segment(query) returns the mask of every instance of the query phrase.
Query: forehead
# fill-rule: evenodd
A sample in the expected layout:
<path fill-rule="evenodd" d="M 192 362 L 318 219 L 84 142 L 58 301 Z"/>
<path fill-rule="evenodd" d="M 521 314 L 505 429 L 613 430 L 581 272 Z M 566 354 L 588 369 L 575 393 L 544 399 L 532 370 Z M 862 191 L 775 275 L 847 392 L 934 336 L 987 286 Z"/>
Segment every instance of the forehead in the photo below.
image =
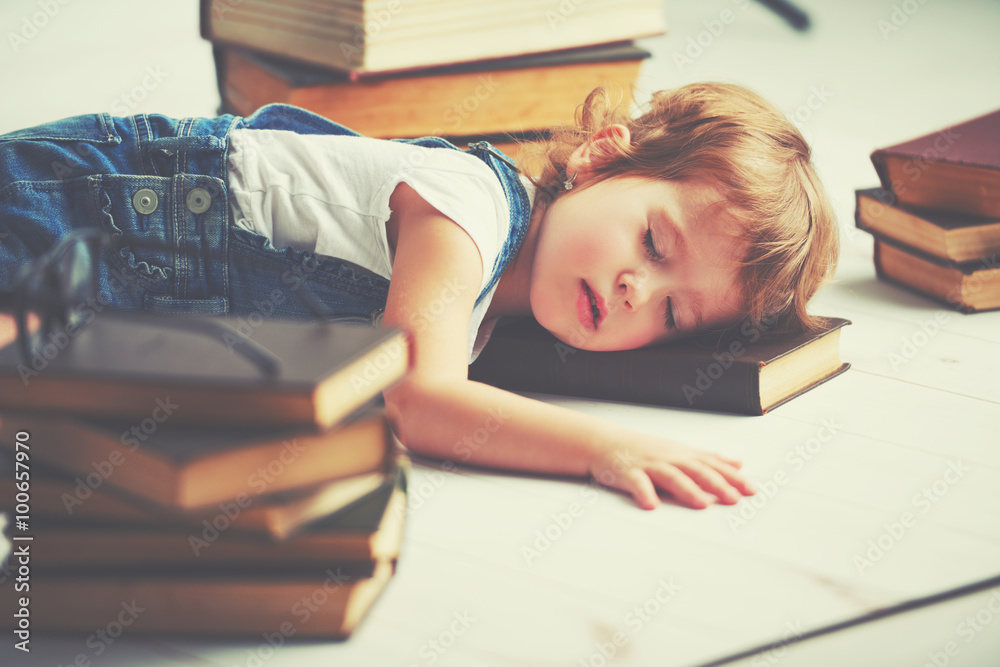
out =
<path fill-rule="evenodd" d="M 742 275 L 742 264 L 747 248 L 741 232 L 743 223 L 716 183 L 705 179 L 688 179 L 666 182 L 663 210 L 665 215 L 663 225 L 669 228 L 678 240 L 677 270 L 684 280 L 679 297 L 687 299 L 687 305 L 699 329 L 731 323 L 745 314 Z"/>
<path fill-rule="evenodd" d="M 628 195 L 638 198 L 655 219 L 655 223 L 663 225 L 665 231 L 677 235 L 679 241 L 691 245 L 690 251 L 708 250 L 705 260 L 720 260 L 725 266 L 742 259 L 746 244 L 743 239 L 744 217 L 737 214 L 737 208 L 725 197 L 722 187 L 710 179 L 655 180 L 636 179 L 630 183 L 625 180 L 619 185 L 623 188 L 636 188 Z"/>

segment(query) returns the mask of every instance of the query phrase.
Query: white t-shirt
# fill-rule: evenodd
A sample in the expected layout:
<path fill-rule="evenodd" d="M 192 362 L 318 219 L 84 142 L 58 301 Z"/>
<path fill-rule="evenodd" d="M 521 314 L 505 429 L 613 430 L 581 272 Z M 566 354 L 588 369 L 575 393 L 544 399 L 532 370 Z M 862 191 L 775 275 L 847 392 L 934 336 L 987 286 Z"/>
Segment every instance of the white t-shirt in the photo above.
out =
<path fill-rule="evenodd" d="M 348 135 L 301 135 L 291 131 L 239 129 L 231 133 L 227 168 L 234 224 L 269 238 L 275 248 L 289 247 L 351 261 L 389 279 L 393 268 L 385 225 L 390 215 L 389 198 L 397 184 L 405 182 L 427 202 L 462 227 L 474 241 L 483 262 L 482 283 L 475 288 L 477 297 L 490 280 L 493 267 L 507 237 L 510 224 L 508 204 L 496 174 L 482 160 L 465 152 Z M 469 361 L 473 362 L 492 331 L 495 321 L 482 322 L 496 288 L 496 284 L 472 312 L 469 333 Z"/>

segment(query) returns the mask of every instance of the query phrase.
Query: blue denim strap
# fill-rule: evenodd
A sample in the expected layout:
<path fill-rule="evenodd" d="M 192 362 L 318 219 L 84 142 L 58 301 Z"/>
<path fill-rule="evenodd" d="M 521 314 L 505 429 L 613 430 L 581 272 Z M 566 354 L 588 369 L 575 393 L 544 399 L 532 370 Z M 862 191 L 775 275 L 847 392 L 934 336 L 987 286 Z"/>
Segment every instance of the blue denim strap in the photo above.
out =
<path fill-rule="evenodd" d="M 470 145 L 470 153 L 485 161 L 497 175 L 508 203 L 510 212 L 510 226 L 504 245 L 495 262 L 490 280 L 478 298 L 477 306 L 494 286 L 520 248 L 527 231 L 531 215 L 531 207 L 527 193 L 518 176 L 515 163 L 507 156 L 487 142 L 482 141 Z"/>

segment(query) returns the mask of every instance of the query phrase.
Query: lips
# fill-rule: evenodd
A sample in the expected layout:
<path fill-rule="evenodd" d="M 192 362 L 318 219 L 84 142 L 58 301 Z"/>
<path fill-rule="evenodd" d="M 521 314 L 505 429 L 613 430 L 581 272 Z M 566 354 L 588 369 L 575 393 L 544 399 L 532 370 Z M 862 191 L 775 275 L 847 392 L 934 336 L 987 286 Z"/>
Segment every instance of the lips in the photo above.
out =
<path fill-rule="evenodd" d="M 584 280 L 581 280 L 577 303 L 577 313 L 580 323 L 587 329 L 593 331 L 599 327 L 607 312 L 604 302 L 600 295 L 594 292 Z"/>

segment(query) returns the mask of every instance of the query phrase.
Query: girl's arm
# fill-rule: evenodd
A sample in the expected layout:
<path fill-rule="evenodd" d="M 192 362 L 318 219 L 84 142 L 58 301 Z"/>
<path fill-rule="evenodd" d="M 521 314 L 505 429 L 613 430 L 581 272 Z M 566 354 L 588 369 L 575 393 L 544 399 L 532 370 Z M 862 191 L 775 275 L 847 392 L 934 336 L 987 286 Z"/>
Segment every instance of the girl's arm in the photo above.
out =
<path fill-rule="evenodd" d="M 738 471 L 739 463 L 664 439 L 624 429 L 596 417 L 527 398 L 468 379 L 468 326 L 484 270 L 477 247 L 464 230 L 427 203 L 407 185 L 400 184 L 390 199 L 392 216 L 386 226 L 395 252 L 384 324 L 409 329 L 413 337 L 413 366 L 408 378 L 385 394 L 387 409 L 405 446 L 419 453 L 494 467 L 554 474 L 591 475 L 601 483 L 630 493 L 639 505 L 648 509 L 659 505 L 655 486 L 663 489 L 687 506 L 703 508 L 715 498 L 728 505 L 737 502 L 741 493 L 753 493 Z M 480 443 L 484 429 L 490 438 Z"/>

